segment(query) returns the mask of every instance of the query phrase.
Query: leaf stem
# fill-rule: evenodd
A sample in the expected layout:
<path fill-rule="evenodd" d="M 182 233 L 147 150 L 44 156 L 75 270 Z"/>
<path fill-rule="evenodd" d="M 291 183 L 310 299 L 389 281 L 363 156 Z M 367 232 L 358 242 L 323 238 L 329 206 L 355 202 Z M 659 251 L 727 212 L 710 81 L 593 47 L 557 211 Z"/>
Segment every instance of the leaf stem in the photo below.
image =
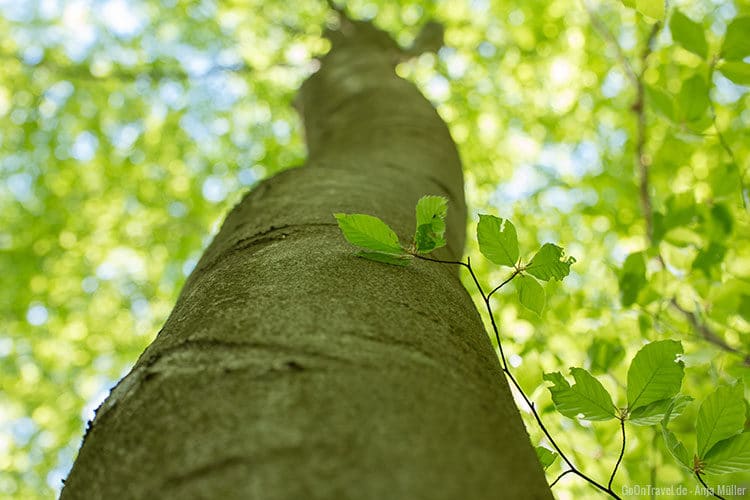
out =
<path fill-rule="evenodd" d="M 612 471 L 608 484 L 608 489 L 611 490 L 613 482 L 619 466 L 622 461 L 624 455 L 626 444 L 625 421 L 624 415 L 619 418 L 620 422 L 622 440 L 622 444 L 619 456 L 615 465 Z"/>
<path fill-rule="evenodd" d="M 722 496 L 716 493 L 714 489 L 709 486 L 708 485 L 702 478 L 699 472 L 695 472 L 695 475 L 698 480 L 706 489 L 711 495 L 722 500 L 727 500 Z"/>
<path fill-rule="evenodd" d="M 416 253 L 411 253 L 415 258 L 432 262 L 447 264 L 459 265 L 461 266 L 468 267 L 467 263 L 460 261 L 449 261 L 436 259 L 432 258 Z"/>
<path fill-rule="evenodd" d="M 550 488 L 554 487 L 559 480 L 569 473 L 575 472 L 571 469 L 567 469 L 567 470 L 561 473 L 549 486 Z"/>
<path fill-rule="evenodd" d="M 489 301 L 489 299 L 494 293 L 498 291 L 504 286 L 515 278 L 521 271 L 517 268 L 508 278 L 495 288 L 487 294 L 487 298 Z"/>

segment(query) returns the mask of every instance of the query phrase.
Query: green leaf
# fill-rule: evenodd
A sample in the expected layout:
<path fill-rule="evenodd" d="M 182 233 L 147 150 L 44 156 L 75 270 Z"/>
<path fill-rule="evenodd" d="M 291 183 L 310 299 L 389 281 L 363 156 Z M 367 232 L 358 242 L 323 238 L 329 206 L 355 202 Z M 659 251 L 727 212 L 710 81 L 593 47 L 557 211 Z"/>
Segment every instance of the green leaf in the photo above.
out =
<path fill-rule="evenodd" d="M 629 414 L 628 421 L 632 424 L 642 426 L 658 425 L 669 411 L 672 416 L 680 416 L 685 407 L 694 399 L 688 396 L 679 394 L 673 398 L 656 401 L 648 405 L 639 407 Z"/>
<path fill-rule="evenodd" d="M 699 121 L 705 117 L 710 105 L 708 95 L 708 88 L 704 79 L 698 75 L 694 75 L 683 83 L 677 98 L 679 115 L 685 121 L 694 123 Z"/>
<path fill-rule="evenodd" d="M 544 374 L 544 380 L 552 382 L 553 386 L 548 387 L 557 410 L 563 415 L 573 419 L 579 417 L 585 420 L 600 421 L 615 419 L 616 409 L 609 394 L 599 381 L 583 368 L 570 368 L 571 373 L 577 383 L 571 387 L 565 378 L 558 372 Z"/>
<path fill-rule="evenodd" d="M 750 471 L 750 432 L 746 432 L 719 442 L 707 453 L 704 459 L 704 472 L 708 474 L 723 474 L 737 472 Z"/>
<path fill-rule="evenodd" d="M 338 213 L 335 214 L 339 227 L 347 240 L 352 244 L 376 252 L 381 252 L 393 254 L 402 254 L 403 251 L 399 243 L 397 235 L 390 227 L 377 217 L 363 214 L 348 214 Z"/>
<path fill-rule="evenodd" d="M 712 206 L 710 212 L 710 226 L 709 224 L 710 236 L 715 240 L 720 240 L 729 236 L 733 230 L 734 220 L 731 211 L 725 204 L 717 203 Z"/>
<path fill-rule="evenodd" d="M 730 163 L 719 163 L 712 168 L 708 179 L 711 185 L 711 188 L 716 198 L 725 198 L 728 196 L 734 196 L 738 189 L 737 182 L 737 171 L 734 165 Z"/>
<path fill-rule="evenodd" d="M 444 222 L 447 214 L 447 205 L 448 201 L 446 197 L 431 195 L 425 195 L 418 200 L 416 207 L 416 216 L 417 226 L 428 224 L 436 224 L 436 228 L 442 227 L 444 232 L 445 226 Z"/>
<path fill-rule="evenodd" d="M 743 294 L 740 298 L 739 305 L 737 311 L 739 315 L 743 317 L 746 321 L 750 322 L 750 295 Z"/>
<path fill-rule="evenodd" d="M 699 410 L 696 423 L 697 444 L 698 456 L 702 458 L 711 450 L 714 444 L 731 436 L 743 431 L 745 419 L 744 386 L 741 382 L 731 386 L 721 386 L 704 400 Z"/>
<path fill-rule="evenodd" d="M 673 433 L 663 426 L 662 429 L 662 434 L 668 451 L 677 461 L 681 465 L 688 470 L 692 472 L 692 467 L 689 454 L 683 443 L 681 443 Z"/>
<path fill-rule="evenodd" d="M 736 18 L 728 25 L 721 51 L 721 55 L 724 59 L 731 60 L 741 60 L 750 55 L 750 36 L 747 35 L 750 33 L 750 16 L 745 16 Z"/>
<path fill-rule="evenodd" d="M 477 228 L 477 237 L 481 253 L 488 259 L 496 264 L 511 267 L 515 266 L 519 256 L 519 250 L 516 229 L 509 220 L 500 218 L 491 215 L 479 214 L 480 219 Z"/>
<path fill-rule="evenodd" d="M 542 465 L 544 470 L 545 470 L 554 463 L 557 458 L 558 454 L 557 453 L 542 446 L 535 447 L 537 456 Z"/>
<path fill-rule="evenodd" d="M 593 373 L 605 373 L 609 371 L 611 367 L 623 359 L 625 351 L 619 340 L 606 340 L 595 338 L 592 342 L 587 351 L 587 355 L 590 362 L 590 368 Z"/>
<path fill-rule="evenodd" d="M 726 247 L 718 243 L 712 241 L 708 248 L 701 249 L 693 262 L 692 267 L 693 270 L 702 270 L 707 277 L 711 277 L 711 270 L 723 262 L 726 251 Z"/>
<path fill-rule="evenodd" d="M 639 407 L 648 405 L 656 401 L 673 397 L 679 392 L 684 375 L 684 365 L 682 361 L 676 361 L 677 356 L 683 352 L 682 346 L 679 341 L 665 340 L 650 343 L 646 345 L 636 354 L 629 368 L 627 378 L 627 390 L 628 410 L 632 412 Z"/>
<path fill-rule="evenodd" d="M 680 465 L 692 473 L 693 470 L 690 455 L 683 443 L 681 443 L 673 433 L 668 430 L 668 425 L 672 415 L 670 406 L 661 423 L 662 434 L 666 447 L 669 452 L 677 461 Z"/>
<path fill-rule="evenodd" d="M 679 10 L 675 10 L 670 20 L 669 26 L 673 39 L 687 50 L 705 59 L 708 53 L 708 47 L 703 28 L 700 24 L 695 22 L 683 14 Z"/>
<path fill-rule="evenodd" d="M 678 193 L 669 196 L 666 202 L 666 207 L 667 211 L 664 222 L 666 229 L 672 229 L 681 226 L 688 225 L 698 218 L 697 207 L 693 190 L 684 192 Z"/>
<path fill-rule="evenodd" d="M 447 212 L 447 198 L 433 195 L 421 197 L 416 206 L 416 221 L 417 227 L 414 238 L 415 250 L 419 253 L 426 253 L 441 247 L 445 246 L 446 242 L 444 236 L 446 228 L 445 219 Z"/>
<path fill-rule="evenodd" d="M 377 252 L 360 251 L 356 255 L 363 258 L 374 261 L 393 265 L 404 266 L 408 266 L 411 262 L 413 258 L 411 255 L 405 254 L 393 254 Z"/>
<path fill-rule="evenodd" d="M 626 308 L 636 302 L 639 292 L 647 283 L 645 274 L 646 270 L 645 256 L 643 252 L 637 252 L 629 255 L 625 260 L 620 273 L 619 284 L 622 305 Z"/>
<path fill-rule="evenodd" d="M 663 0 L 635 0 L 635 8 L 642 14 L 658 21 L 662 21 L 665 16 L 665 5 Z"/>
<path fill-rule="evenodd" d="M 550 243 L 545 243 L 524 268 L 526 272 L 544 281 L 548 281 L 551 279 L 561 280 L 569 274 L 571 265 L 576 262 L 575 258 L 571 256 L 564 258 L 563 255 L 564 252 L 562 248 Z"/>
<path fill-rule="evenodd" d="M 737 62 L 724 62 L 718 69 L 724 76 L 733 82 L 740 85 L 750 85 L 750 64 L 741 61 Z"/>
<path fill-rule="evenodd" d="M 649 85 L 644 85 L 645 93 L 648 104 L 658 113 L 670 120 L 676 121 L 674 109 L 673 98 L 665 92 Z"/>
<path fill-rule="evenodd" d="M 516 286 L 518 293 L 520 302 L 523 306 L 541 316 L 546 301 L 544 289 L 535 279 L 529 276 L 520 275 L 515 278 Z"/>

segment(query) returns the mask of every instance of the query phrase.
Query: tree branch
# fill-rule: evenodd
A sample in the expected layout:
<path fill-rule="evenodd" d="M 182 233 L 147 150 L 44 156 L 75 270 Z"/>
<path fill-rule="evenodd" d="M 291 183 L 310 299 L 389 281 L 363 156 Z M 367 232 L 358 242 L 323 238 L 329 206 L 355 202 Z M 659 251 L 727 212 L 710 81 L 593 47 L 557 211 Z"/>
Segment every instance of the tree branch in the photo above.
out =
<path fill-rule="evenodd" d="M 641 67 L 636 79 L 636 99 L 632 106 L 633 111 L 637 117 L 636 158 L 639 174 L 639 193 L 649 241 L 653 243 L 654 230 L 653 225 L 653 210 L 650 195 L 649 169 L 651 162 L 645 151 L 647 136 L 647 126 L 645 108 L 645 89 L 643 78 L 648 66 L 648 59 L 653 50 L 653 43 L 661 28 L 661 24 L 657 21 L 652 28 L 641 56 Z"/>
<path fill-rule="evenodd" d="M 662 26 L 658 21 L 652 27 L 641 55 L 641 65 L 640 70 L 637 74 L 625 56 L 615 37 L 590 8 L 586 6 L 595 27 L 607 41 L 614 45 L 619 59 L 630 78 L 634 83 L 636 91 L 636 98 L 631 109 L 636 114 L 637 122 L 636 149 L 636 159 L 639 181 L 639 195 L 641 207 L 646 226 L 647 237 L 650 244 L 654 244 L 654 233 L 653 208 L 650 193 L 650 169 L 651 161 L 646 152 L 647 132 L 647 125 L 645 109 L 645 94 L 644 75 L 648 68 L 648 60 L 653 51 L 653 44 Z M 725 342 L 719 335 L 714 332 L 693 313 L 682 308 L 673 298 L 670 304 L 683 314 L 700 337 L 725 351 L 740 355 L 746 365 L 750 367 L 750 355 L 745 355 Z M 713 103 L 709 96 L 710 108 L 715 129 L 720 143 L 732 160 L 739 174 L 742 192 L 743 206 L 747 208 L 745 204 L 746 190 L 743 176 L 733 152 L 723 136 L 716 122 L 716 115 Z M 666 267 L 663 257 L 657 251 L 657 259 L 662 267 Z M 714 57 L 709 72 L 709 77 L 716 62 Z"/>
<path fill-rule="evenodd" d="M 593 26 L 600 34 L 614 49 L 618 60 L 625 70 L 626 74 L 635 86 L 636 86 L 639 78 L 629 61 L 622 48 L 614 35 L 594 9 L 583 0 L 583 5 L 589 16 Z"/>

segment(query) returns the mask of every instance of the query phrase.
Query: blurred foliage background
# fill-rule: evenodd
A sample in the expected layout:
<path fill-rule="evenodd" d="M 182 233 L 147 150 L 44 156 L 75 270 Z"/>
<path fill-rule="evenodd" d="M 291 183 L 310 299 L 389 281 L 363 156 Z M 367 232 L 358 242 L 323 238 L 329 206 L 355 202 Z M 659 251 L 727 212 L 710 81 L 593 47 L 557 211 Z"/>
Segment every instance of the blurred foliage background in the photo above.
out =
<path fill-rule="evenodd" d="M 723 61 L 718 55 L 728 23 L 750 11 L 747 0 L 670 1 L 662 25 L 615 0 L 465 0 L 415 1 L 355 0 L 345 3 L 354 17 L 371 19 L 407 46 L 425 22 L 436 18 L 445 24 L 447 47 L 401 65 L 397 70 L 423 90 L 449 125 L 465 164 L 468 201 L 473 211 L 490 212 L 513 220 L 528 253 L 546 241 L 558 242 L 579 260 L 566 282 L 547 284 L 548 306 L 541 318 L 521 308 L 510 290 L 497 295 L 494 303 L 519 381 L 534 398 L 554 435 L 592 477 L 606 478 L 618 452 L 618 425 L 575 422 L 554 413 L 541 373 L 580 365 L 591 369 L 623 405 L 627 362 L 645 341 L 670 338 L 684 342 L 687 376 L 683 391 L 700 401 L 719 383 L 742 378 L 750 386 L 750 219 L 747 211 L 750 156 L 750 75 L 747 60 Z M 0 312 L 0 497 L 49 499 L 57 494 L 73 460 L 88 418 L 164 323 L 183 282 L 231 206 L 259 179 L 304 162 L 300 122 L 291 105 L 297 87 L 316 68 L 314 57 L 328 50 L 321 30 L 334 20 L 322 0 L 43 0 L 0 0 Z M 652 428 L 629 428 L 628 451 L 615 485 L 695 486 L 665 453 L 661 439 Z M 676 44 L 669 21 L 677 9 L 700 27 L 707 46 Z M 554 488 L 558 498 L 591 498 L 597 494 L 570 475 Z M 690 436 L 697 408 L 696 402 L 671 425 L 680 436 Z M 469 248 L 488 284 L 506 278 Z M 646 201 L 640 190 L 643 167 L 650 170 Z M 749 479 L 736 474 L 721 481 L 749 486 Z M 540 431 L 528 420 L 533 444 L 543 443 Z M 550 480 L 563 470 L 558 462 L 549 471 Z M 644 201 L 652 205 L 652 217 L 644 216 Z M 643 250 L 624 267 L 626 256 Z"/>

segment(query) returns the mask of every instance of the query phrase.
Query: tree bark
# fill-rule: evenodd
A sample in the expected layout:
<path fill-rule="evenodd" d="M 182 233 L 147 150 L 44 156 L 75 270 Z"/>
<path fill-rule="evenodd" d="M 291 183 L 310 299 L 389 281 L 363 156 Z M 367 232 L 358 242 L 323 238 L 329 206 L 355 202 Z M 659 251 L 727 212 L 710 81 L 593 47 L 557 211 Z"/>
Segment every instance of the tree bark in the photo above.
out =
<path fill-rule="evenodd" d="M 400 50 L 390 38 L 365 23 L 344 23 L 319 71 L 302 86 L 298 104 L 304 119 L 309 153 L 307 164 L 264 180 L 234 208 L 184 286 L 176 306 L 157 337 L 97 412 L 60 498 L 65 499 L 171 499 L 200 498 L 281 500 L 304 499 L 446 499 L 551 498 L 550 491 L 475 307 L 452 266 L 419 261 L 404 269 L 358 258 L 340 234 L 332 214 L 337 212 L 374 214 L 388 222 L 405 242 L 414 231 L 414 203 L 425 193 L 449 197 L 448 246 L 437 255 L 458 260 L 463 252 L 466 213 L 460 160 L 445 124 L 418 90 L 392 71 Z"/>

